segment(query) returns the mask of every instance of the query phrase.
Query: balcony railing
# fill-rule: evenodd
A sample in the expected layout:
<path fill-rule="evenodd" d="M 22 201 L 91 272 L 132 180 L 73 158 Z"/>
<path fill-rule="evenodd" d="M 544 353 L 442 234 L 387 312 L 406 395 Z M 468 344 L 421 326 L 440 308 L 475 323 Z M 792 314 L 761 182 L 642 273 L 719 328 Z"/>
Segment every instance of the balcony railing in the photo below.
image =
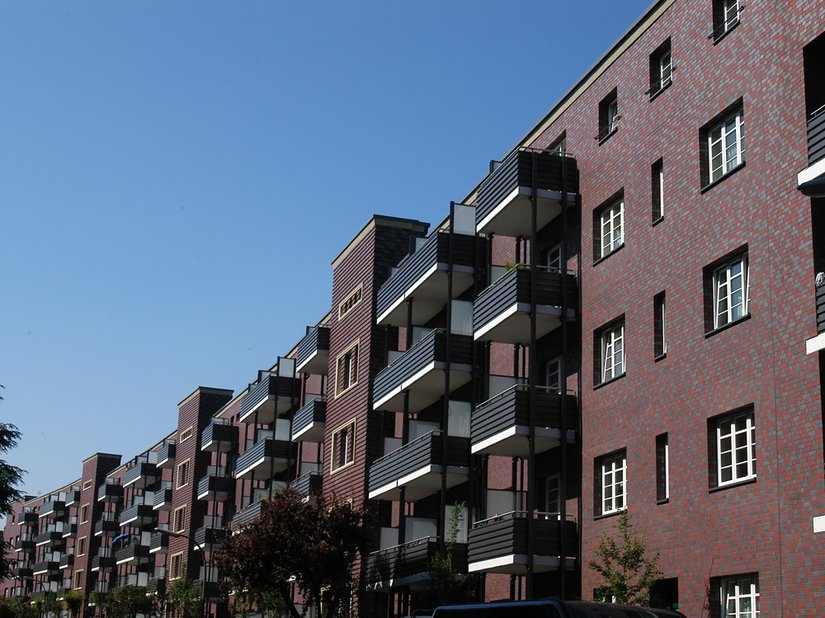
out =
<path fill-rule="evenodd" d="M 808 118 L 807 125 L 808 157 L 809 165 L 812 165 L 825 157 L 825 105 L 817 110 Z"/>
<path fill-rule="evenodd" d="M 115 560 L 117 565 L 129 563 L 135 563 L 139 564 L 148 563 L 152 558 L 150 555 L 150 546 L 137 543 L 133 543 L 115 552 Z"/>
<path fill-rule="evenodd" d="M 65 501 L 64 499 L 55 499 L 48 501 L 41 506 L 38 512 L 39 518 L 46 518 L 46 517 L 58 519 L 66 515 L 67 511 Z"/>
<path fill-rule="evenodd" d="M 119 502 L 123 497 L 123 486 L 119 484 L 105 483 L 98 488 L 97 497 L 98 501 L 107 502 Z"/>
<path fill-rule="evenodd" d="M 282 376 L 269 372 L 261 371 L 257 382 L 250 385 L 249 391 L 241 402 L 239 421 L 244 422 L 254 422 L 262 424 L 273 423 L 276 417 L 290 410 L 297 399 L 300 387 L 299 379 L 292 377 Z"/>
<path fill-rule="evenodd" d="M 308 329 L 307 333 L 299 343 L 296 354 L 296 370 L 304 373 L 326 375 L 328 370 L 329 345 L 330 341 L 330 331 L 328 327 L 322 326 L 317 326 Z"/>
<path fill-rule="evenodd" d="M 255 501 L 238 511 L 234 516 L 232 520 L 232 526 L 233 530 L 238 530 L 243 526 L 254 522 L 260 517 L 263 501 Z"/>
<path fill-rule="evenodd" d="M 385 590 L 430 580 L 430 565 L 439 552 L 439 540 L 435 537 L 424 537 L 424 538 L 371 553 L 367 559 L 365 586 L 369 591 Z M 452 558 L 454 573 L 467 573 L 467 545 L 456 543 L 453 547 Z"/>
<path fill-rule="evenodd" d="M 470 451 L 468 438 L 447 436 L 446 470 L 443 461 L 443 432 L 436 430 L 415 439 L 374 462 L 369 468 L 369 499 L 397 500 L 403 487 L 406 491 L 405 496 L 406 501 L 414 501 L 439 492 L 442 488 L 441 475 L 446 474 L 446 485 L 448 489 L 467 481 L 469 477 Z"/>
<path fill-rule="evenodd" d="M 225 419 L 219 419 L 215 418 L 202 432 L 201 439 L 201 450 L 212 452 L 229 452 L 237 445 L 238 439 L 238 426 L 229 424 Z"/>
<path fill-rule="evenodd" d="M 300 441 L 319 442 L 323 441 L 324 435 L 327 401 L 325 396 L 321 396 L 306 404 L 299 410 L 295 414 L 292 420 L 291 433 L 291 437 L 292 441 Z"/>
<path fill-rule="evenodd" d="M 212 500 L 221 501 L 226 500 L 233 495 L 235 486 L 235 481 L 233 477 L 227 476 L 225 470 L 217 470 L 210 473 L 199 480 L 197 498 L 200 500 Z"/>
<path fill-rule="evenodd" d="M 55 560 L 45 560 L 35 564 L 33 568 L 33 573 L 35 576 L 40 575 L 48 575 L 50 576 L 57 575 L 59 571 L 59 562 Z"/>
<path fill-rule="evenodd" d="M 166 593 L 166 577 L 149 577 L 146 587 L 146 595 L 155 595 L 162 598 Z"/>
<path fill-rule="evenodd" d="M 132 485 L 137 488 L 145 488 L 157 482 L 160 475 L 156 464 L 147 462 L 137 462 L 125 471 L 123 478 L 123 488 Z"/>
<path fill-rule="evenodd" d="M 95 523 L 94 530 L 94 536 L 114 536 L 120 532 L 120 524 L 118 519 L 113 512 L 105 512 L 101 514 L 101 518 Z"/>
<path fill-rule="evenodd" d="M 164 531 L 156 531 L 151 534 L 149 549 L 149 553 L 166 553 L 168 549 L 168 542 L 169 534 Z"/>
<path fill-rule="evenodd" d="M 572 317 L 577 298 L 576 276 L 546 269 L 531 269 L 517 265 L 480 294 L 473 306 L 473 331 L 475 340 L 492 341 L 514 344 L 526 344 L 530 342 L 531 282 L 535 276 L 536 294 L 536 339 L 543 337 L 561 324 L 562 284 L 566 285 L 566 300 L 568 307 L 568 319 Z"/>
<path fill-rule="evenodd" d="M 160 468 L 171 468 L 174 466 L 176 454 L 176 440 L 167 440 L 158 452 L 157 465 Z"/>
<path fill-rule="evenodd" d="M 321 472 L 310 472 L 299 477 L 290 483 L 290 486 L 299 492 L 302 496 L 307 497 L 320 495 L 322 491 L 323 476 Z"/>
<path fill-rule="evenodd" d="M 374 409 L 401 410 L 405 390 L 409 392 L 408 411 L 413 412 L 419 411 L 434 403 L 444 396 L 446 362 L 447 334 L 444 330 L 436 329 L 425 336 L 376 376 L 374 383 Z M 472 338 L 464 335 L 451 335 L 450 389 L 453 391 L 471 380 Z"/>
<path fill-rule="evenodd" d="M 38 523 L 38 514 L 33 511 L 23 511 L 18 519 L 18 524 L 21 526 L 32 526 Z"/>
<path fill-rule="evenodd" d="M 250 480 L 267 480 L 286 469 L 291 458 L 296 453 L 296 444 L 287 441 L 274 439 L 273 437 L 265 437 L 257 442 L 238 457 L 235 468 L 235 478 Z"/>
<path fill-rule="evenodd" d="M 22 534 L 13 541 L 13 549 L 18 552 L 27 552 L 33 550 L 35 547 L 35 535 L 31 534 Z"/>
<path fill-rule="evenodd" d="M 80 489 L 72 489 L 66 493 L 66 498 L 65 503 L 66 507 L 75 505 L 79 502 L 80 498 Z"/>
<path fill-rule="evenodd" d="M 115 558 L 109 554 L 100 554 L 100 553 L 93 557 L 91 563 L 91 571 L 105 571 L 114 569 L 115 565 Z M 109 548 L 101 548 L 101 551 Z"/>
<path fill-rule="evenodd" d="M 129 525 L 141 527 L 148 525 L 156 521 L 157 516 L 153 508 L 153 504 L 135 504 L 123 510 L 120 515 L 119 522 L 121 526 L 125 526 Z"/>
<path fill-rule="evenodd" d="M 825 283 L 824 283 L 816 288 L 816 299 L 817 321 L 817 333 L 825 333 Z"/>
<path fill-rule="evenodd" d="M 74 562 L 74 554 L 64 553 L 60 559 L 59 565 L 60 569 L 68 568 L 73 566 Z"/>
<path fill-rule="evenodd" d="M 513 457 L 526 457 L 529 451 L 530 421 L 530 386 L 519 384 L 508 389 L 477 406 L 472 414 L 471 427 L 471 449 L 473 454 L 498 455 Z M 540 453 L 559 445 L 561 440 L 562 403 L 564 403 L 565 427 L 568 433 L 568 441 L 574 438 L 578 422 L 577 400 L 575 396 L 544 387 L 536 387 L 534 398 L 535 406 L 532 419 L 535 430 L 534 453 Z"/>
<path fill-rule="evenodd" d="M 424 324 L 441 311 L 447 302 L 449 261 L 450 232 L 436 231 L 431 234 L 418 249 L 405 257 L 377 293 L 376 307 L 377 323 L 384 325 L 406 326 L 408 317 L 405 301 L 412 299 L 412 324 Z M 453 298 L 457 298 L 473 284 L 475 240 L 473 236 L 461 234 L 452 234 Z"/>
<path fill-rule="evenodd" d="M 562 522 L 556 513 L 535 513 L 533 520 L 533 538 L 528 545 L 529 512 L 515 511 L 477 522 L 470 531 L 468 538 L 469 572 L 487 572 L 517 574 L 526 574 L 528 565 L 527 555 L 532 552 L 534 573 L 558 569 L 564 564 L 570 569 L 574 564 L 578 546 L 577 527 L 575 521 L 570 520 Z M 565 550 L 566 558 L 562 562 L 560 538 L 565 535 Z"/>
<path fill-rule="evenodd" d="M 35 544 L 38 546 L 52 544 L 58 544 L 63 542 L 62 527 L 58 528 L 53 528 L 42 532 L 37 535 L 35 539 Z"/>
<path fill-rule="evenodd" d="M 156 511 L 167 511 L 172 509 L 172 501 L 173 491 L 170 483 L 164 483 L 163 486 L 154 492 L 153 509 Z"/>
<path fill-rule="evenodd" d="M 478 191 L 476 214 L 476 229 L 478 233 L 494 233 L 506 236 L 529 236 L 531 229 L 531 199 L 534 180 L 537 190 L 537 229 L 541 229 L 561 213 L 562 190 L 570 194 L 569 204 L 574 205 L 573 194 L 578 193 L 578 172 L 576 160 L 563 155 L 526 149 L 518 149 L 509 155 L 481 184 Z"/>
<path fill-rule="evenodd" d="M 219 527 L 204 526 L 196 530 L 193 538 L 196 551 L 199 544 L 201 548 L 207 549 L 221 543 L 227 535 L 227 530 L 223 528 Z"/>

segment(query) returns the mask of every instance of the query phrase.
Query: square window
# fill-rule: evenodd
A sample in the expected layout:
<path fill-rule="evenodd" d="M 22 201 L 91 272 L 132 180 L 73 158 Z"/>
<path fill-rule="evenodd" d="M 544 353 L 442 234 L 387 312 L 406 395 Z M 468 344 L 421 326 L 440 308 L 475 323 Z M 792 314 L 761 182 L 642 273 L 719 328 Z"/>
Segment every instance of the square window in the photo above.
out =
<path fill-rule="evenodd" d="M 176 472 L 175 485 L 176 489 L 182 488 L 188 484 L 189 480 L 189 476 L 190 460 L 185 460 L 177 465 Z"/>
<path fill-rule="evenodd" d="M 656 480 L 657 488 L 656 490 L 658 503 L 663 503 L 669 501 L 669 445 L 668 434 L 664 433 L 656 436 Z"/>
<path fill-rule="evenodd" d="M 746 574 L 726 577 L 716 578 L 711 581 L 711 593 L 715 598 L 711 605 L 711 615 L 721 618 L 758 618 L 760 614 L 759 605 L 759 596 L 758 574 Z"/>
<path fill-rule="evenodd" d="M 332 440 L 331 472 L 334 472 L 353 463 L 355 452 L 355 421 L 353 420 L 338 429 L 333 433 Z"/>
<path fill-rule="evenodd" d="M 596 516 L 620 512 L 627 507 L 627 474 L 626 450 L 621 451 L 596 459 L 595 466 L 595 475 L 596 479 L 594 486 L 596 494 L 594 502 Z"/>
<path fill-rule="evenodd" d="M 666 324 L 666 294 L 664 291 L 654 296 L 654 358 L 659 358 L 663 356 L 667 353 Z"/>
<path fill-rule="evenodd" d="M 624 242 L 624 204 L 623 195 L 617 199 L 613 199 L 594 211 L 594 260 L 602 259 L 623 246 Z"/>
<path fill-rule="evenodd" d="M 756 479 L 756 443 L 754 414 L 753 409 L 744 409 L 708 420 L 709 477 L 711 489 Z"/>
<path fill-rule="evenodd" d="M 335 390 L 337 396 L 357 384 L 358 378 L 358 350 L 359 346 L 357 342 L 347 350 L 338 356 L 336 364 L 336 381 Z"/>
<path fill-rule="evenodd" d="M 713 31 L 709 37 L 718 40 L 739 24 L 741 11 L 745 7 L 740 4 L 740 0 L 713 0 Z"/>
<path fill-rule="evenodd" d="M 745 159 L 745 140 L 744 117 L 741 101 L 703 128 L 700 132 L 700 139 L 702 143 L 702 183 L 704 187 L 719 180 L 744 163 Z"/>
<path fill-rule="evenodd" d="M 736 252 L 733 257 L 729 256 L 705 269 L 706 331 L 712 331 L 746 317 L 749 313 L 749 265 L 747 249 Z"/>
<path fill-rule="evenodd" d="M 599 104 L 599 130 L 596 138 L 600 143 L 604 141 L 617 130 L 620 117 L 618 110 L 617 89 L 614 88 Z"/>
<path fill-rule="evenodd" d="M 652 221 L 655 223 L 664 217 L 664 176 L 663 159 L 660 159 L 651 165 L 651 187 L 652 209 Z"/>
<path fill-rule="evenodd" d="M 651 99 L 655 98 L 661 91 L 671 84 L 673 67 L 672 63 L 671 44 L 670 37 L 664 42 L 649 56 L 649 92 Z"/>
<path fill-rule="evenodd" d="M 173 514 L 173 529 L 172 531 L 177 533 L 184 532 L 186 528 L 186 505 L 176 508 Z"/>
<path fill-rule="evenodd" d="M 599 352 L 596 358 L 595 377 L 594 381 L 595 385 L 601 384 L 621 376 L 625 373 L 624 334 L 624 316 L 599 330 L 595 332 L 594 349 Z"/>

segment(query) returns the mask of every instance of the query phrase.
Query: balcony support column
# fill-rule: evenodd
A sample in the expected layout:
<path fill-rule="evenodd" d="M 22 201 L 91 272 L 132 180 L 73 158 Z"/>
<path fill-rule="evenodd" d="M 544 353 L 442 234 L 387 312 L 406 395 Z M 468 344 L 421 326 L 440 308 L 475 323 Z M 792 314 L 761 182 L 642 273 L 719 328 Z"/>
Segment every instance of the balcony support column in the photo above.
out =
<path fill-rule="evenodd" d="M 568 217 L 567 208 L 567 157 L 562 155 L 561 166 L 562 177 L 561 186 L 561 207 L 562 241 L 560 245 L 560 261 L 562 281 L 561 288 L 561 310 L 562 314 L 561 327 L 561 353 L 559 370 L 560 374 L 559 381 L 561 399 L 560 404 L 560 432 L 561 436 L 560 449 L 561 464 L 559 471 L 559 517 L 561 524 L 559 528 L 559 553 L 560 559 L 559 582 L 559 596 L 563 599 L 567 599 L 566 588 L 566 544 L 565 531 L 566 513 L 567 456 L 568 458 L 566 411 L 567 399 L 566 376 L 566 364 L 568 337 L 568 307 L 570 303 L 566 281 L 566 246 Z"/>

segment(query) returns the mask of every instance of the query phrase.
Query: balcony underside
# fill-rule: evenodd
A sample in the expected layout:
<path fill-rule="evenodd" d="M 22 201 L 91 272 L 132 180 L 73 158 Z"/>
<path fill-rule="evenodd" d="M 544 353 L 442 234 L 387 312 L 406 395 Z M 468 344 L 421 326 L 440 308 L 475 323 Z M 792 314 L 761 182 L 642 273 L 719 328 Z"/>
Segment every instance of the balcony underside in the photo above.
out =
<path fill-rule="evenodd" d="M 492 341 L 513 344 L 525 344 L 530 342 L 530 304 L 516 302 L 501 313 L 494 319 L 474 330 L 474 341 Z M 536 312 L 536 339 L 543 337 L 557 328 L 561 325 L 562 309 L 556 306 L 538 305 Z M 574 319 L 575 311 L 568 310 L 568 320 Z"/>
<path fill-rule="evenodd" d="M 325 422 L 315 420 L 293 432 L 291 436 L 292 441 L 299 442 L 320 442 L 324 440 L 325 426 Z"/>
<path fill-rule="evenodd" d="M 442 485 L 442 466 L 437 464 L 428 464 L 405 475 L 368 492 L 369 499 L 393 500 L 400 500 L 402 489 L 406 489 L 405 501 L 416 501 L 441 491 Z M 462 466 L 447 466 L 446 481 L 446 488 L 449 489 L 468 481 L 469 477 L 469 468 Z"/>
<path fill-rule="evenodd" d="M 293 405 L 293 397 L 284 395 L 268 394 L 266 397 L 249 409 L 246 413 L 239 417 L 238 421 L 247 423 L 254 422 L 260 424 L 270 424 L 274 422 L 277 417 L 289 411 Z"/>
<path fill-rule="evenodd" d="M 811 354 L 825 349 L 825 332 L 823 332 L 814 337 L 809 339 L 805 341 L 806 349 L 806 354 Z"/>
<path fill-rule="evenodd" d="M 259 459 L 246 465 L 243 469 L 236 471 L 235 475 L 235 479 L 252 480 L 259 481 L 268 480 L 283 471 L 288 467 L 289 461 L 288 457 L 275 457 L 262 455 Z"/>
<path fill-rule="evenodd" d="M 488 234 L 493 233 L 500 235 L 515 237 L 520 236 L 529 236 L 530 232 L 531 212 L 531 199 L 532 189 L 528 186 L 518 186 L 509 194 L 478 223 L 476 227 L 478 233 Z M 561 202 L 562 192 L 544 189 L 539 189 L 537 193 L 537 229 L 543 228 L 561 213 Z M 568 202 L 573 204 L 573 196 L 568 193 Z"/>
<path fill-rule="evenodd" d="M 412 299 L 412 324 L 425 324 L 443 310 L 447 301 L 448 279 L 449 267 L 447 263 L 436 263 L 398 296 L 393 302 L 376 320 L 379 325 L 407 326 L 408 322 L 407 300 Z M 458 297 L 473 285 L 473 270 L 471 266 L 456 264 L 453 268 L 453 298 Z"/>
<path fill-rule="evenodd" d="M 523 575 L 527 575 L 528 559 L 527 554 L 506 554 L 498 557 L 476 562 L 469 562 L 468 569 L 470 573 L 479 572 Z M 537 573 L 559 570 L 561 562 L 559 556 L 546 556 L 534 554 L 533 570 Z M 575 559 L 568 557 L 566 561 L 566 570 L 575 570 Z"/>
<path fill-rule="evenodd" d="M 518 425 L 510 427 L 471 446 L 472 455 L 495 455 L 526 458 L 529 454 L 529 426 L 523 425 Z M 535 432 L 535 453 L 538 454 L 555 448 L 561 444 L 561 432 L 558 428 L 536 427 Z M 568 443 L 575 443 L 575 432 L 568 430 Z"/>
<path fill-rule="evenodd" d="M 437 361 L 432 361 L 417 372 L 402 381 L 385 395 L 374 402 L 373 409 L 402 410 L 405 391 L 409 391 L 409 406 L 408 411 L 413 412 L 421 411 L 439 400 L 444 395 L 446 363 Z M 452 392 L 471 381 L 471 366 L 467 364 L 452 363 L 450 371 L 450 388 Z"/>
<path fill-rule="evenodd" d="M 318 375 L 327 375 L 329 356 L 328 350 L 315 350 L 296 367 L 296 371 L 309 374 Z"/>

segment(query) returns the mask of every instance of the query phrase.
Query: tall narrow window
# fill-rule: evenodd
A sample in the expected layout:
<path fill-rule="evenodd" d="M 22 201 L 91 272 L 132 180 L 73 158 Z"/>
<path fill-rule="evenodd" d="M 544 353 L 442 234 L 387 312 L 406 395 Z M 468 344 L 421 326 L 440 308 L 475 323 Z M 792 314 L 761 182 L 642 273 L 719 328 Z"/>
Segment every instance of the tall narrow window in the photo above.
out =
<path fill-rule="evenodd" d="M 723 117 L 704 128 L 701 133 L 704 140 L 703 169 L 703 183 L 708 184 L 717 181 L 741 165 L 745 160 L 745 138 L 744 117 L 741 102 L 730 113 L 726 113 Z"/>
<path fill-rule="evenodd" d="M 651 165 L 651 187 L 652 209 L 652 221 L 655 223 L 664 217 L 664 207 L 665 203 L 664 194 L 664 176 L 663 159 L 660 159 Z"/>
<path fill-rule="evenodd" d="M 597 260 L 605 257 L 620 248 L 624 243 L 624 199 L 621 197 L 608 203 L 594 212 L 594 259 Z"/>
<path fill-rule="evenodd" d="M 358 350 L 359 346 L 357 342 L 347 350 L 338 356 L 336 367 L 336 396 L 347 390 L 356 384 L 358 379 Z"/>
<path fill-rule="evenodd" d="M 173 532 L 184 532 L 186 528 L 186 505 L 176 508 L 173 514 Z"/>
<path fill-rule="evenodd" d="M 740 20 L 740 14 L 744 6 L 740 4 L 740 0 L 713 0 L 713 31 L 709 37 L 718 40 L 738 24 Z"/>
<path fill-rule="evenodd" d="M 599 130 L 596 137 L 600 143 L 607 139 L 610 135 L 617 130 L 620 118 L 618 106 L 617 89 L 614 88 L 599 104 Z"/>
<path fill-rule="evenodd" d="M 626 451 L 622 451 L 596 459 L 596 480 L 594 484 L 596 492 L 595 503 L 596 515 L 605 515 L 615 513 L 625 509 L 627 505 L 627 480 L 626 476 L 627 470 Z"/>
<path fill-rule="evenodd" d="M 557 515 L 560 511 L 560 476 L 556 474 L 547 477 L 545 485 L 545 512 L 551 515 Z"/>
<path fill-rule="evenodd" d="M 342 426 L 333 433 L 332 440 L 331 467 L 331 473 L 354 462 L 355 454 L 355 421 L 353 420 Z"/>
<path fill-rule="evenodd" d="M 749 278 L 748 255 L 747 250 L 706 269 L 705 274 L 706 300 L 710 302 L 710 307 L 708 313 L 708 330 L 716 329 L 741 319 L 749 314 Z"/>
<path fill-rule="evenodd" d="M 546 386 L 550 389 L 559 391 L 562 385 L 561 370 L 561 358 L 557 357 L 547 362 L 546 369 Z"/>
<path fill-rule="evenodd" d="M 181 488 L 187 485 L 189 481 L 189 466 L 190 460 L 187 459 L 177 465 L 176 471 L 175 488 Z"/>
<path fill-rule="evenodd" d="M 666 295 L 664 291 L 657 294 L 654 298 L 654 357 L 659 358 L 665 355 L 667 351 L 666 326 Z"/>
<path fill-rule="evenodd" d="M 670 483 L 669 474 L 669 447 L 668 434 L 664 433 L 656 436 L 656 481 L 657 503 L 663 503 L 669 501 L 669 487 Z"/>
<path fill-rule="evenodd" d="M 731 413 L 709 421 L 709 443 L 711 474 L 711 488 L 752 480 L 756 478 L 756 440 L 754 414 L 752 409 Z"/>
<path fill-rule="evenodd" d="M 595 341 L 599 355 L 597 359 L 596 376 L 595 384 L 600 384 L 618 377 L 624 374 L 625 370 L 624 339 L 624 317 L 596 332 Z"/>
<path fill-rule="evenodd" d="M 661 91 L 671 84 L 673 67 L 672 63 L 671 46 L 671 40 L 667 38 L 650 56 L 650 86 L 648 92 L 650 95 L 651 99 L 655 98 Z"/>
<path fill-rule="evenodd" d="M 560 272 L 562 267 L 561 260 L 561 245 L 557 245 L 550 249 L 547 254 L 547 267 L 552 271 L 556 272 Z"/>

